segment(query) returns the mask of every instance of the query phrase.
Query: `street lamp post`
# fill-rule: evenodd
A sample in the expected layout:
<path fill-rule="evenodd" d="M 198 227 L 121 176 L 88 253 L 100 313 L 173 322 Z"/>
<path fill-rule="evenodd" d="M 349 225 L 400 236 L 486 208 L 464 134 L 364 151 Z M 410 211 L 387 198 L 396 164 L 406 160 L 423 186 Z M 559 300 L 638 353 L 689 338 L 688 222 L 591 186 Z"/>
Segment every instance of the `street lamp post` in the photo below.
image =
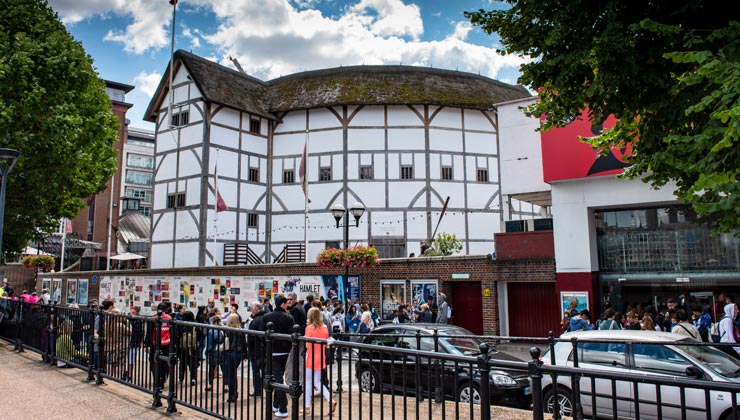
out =
<path fill-rule="evenodd" d="M 16 150 L 4 148 L 0 148 L 0 161 L 5 161 L 9 163 L 7 168 L 0 162 L 0 176 L 2 176 L 2 180 L 0 186 L 0 263 L 3 263 L 2 245 L 4 222 L 5 203 L 6 191 L 7 177 L 15 164 L 20 154 L 20 152 Z"/>
<path fill-rule="evenodd" d="M 349 240 L 349 226 L 350 228 L 349 214 L 351 213 L 355 220 L 354 227 L 359 227 L 359 221 L 365 211 L 365 206 L 358 202 L 355 202 L 348 212 L 339 202 L 332 207 L 331 212 L 336 221 L 336 228 L 344 227 L 343 244 L 342 249 L 346 250 L 348 248 Z M 346 285 L 348 281 L 348 266 L 345 265 L 344 281 Z M 340 225 L 341 218 L 344 218 L 344 224 Z M 344 302 L 342 302 L 343 306 Z"/>

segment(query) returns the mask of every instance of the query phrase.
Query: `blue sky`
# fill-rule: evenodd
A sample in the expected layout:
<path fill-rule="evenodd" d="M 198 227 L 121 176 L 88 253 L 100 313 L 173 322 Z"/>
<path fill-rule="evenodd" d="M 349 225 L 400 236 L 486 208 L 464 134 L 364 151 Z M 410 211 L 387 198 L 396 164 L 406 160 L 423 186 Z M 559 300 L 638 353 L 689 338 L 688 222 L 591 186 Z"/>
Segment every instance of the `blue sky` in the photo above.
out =
<path fill-rule="evenodd" d="M 175 49 L 183 49 L 232 67 L 229 57 L 235 57 L 247 73 L 264 80 L 299 71 L 358 64 L 398 64 L 427 66 L 479 73 L 509 83 L 515 83 L 524 58 L 497 55 L 498 39 L 470 26 L 462 14 L 467 10 L 501 8 L 503 3 L 486 0 L 225 0 L 178 0 Z M 128 115 L 132 126 L 153 129 L 152 124 L 142 121 L 142 116 L 169 60 L 172 10 L 168 0 L 49 0 L 49 5 L 58 13 L 73 36 L 80 41 L 91 56 L 101 77 L 108 80 L 134 85 L 135 89 L 127 95 L 127 101 L 134 104 Z"/>

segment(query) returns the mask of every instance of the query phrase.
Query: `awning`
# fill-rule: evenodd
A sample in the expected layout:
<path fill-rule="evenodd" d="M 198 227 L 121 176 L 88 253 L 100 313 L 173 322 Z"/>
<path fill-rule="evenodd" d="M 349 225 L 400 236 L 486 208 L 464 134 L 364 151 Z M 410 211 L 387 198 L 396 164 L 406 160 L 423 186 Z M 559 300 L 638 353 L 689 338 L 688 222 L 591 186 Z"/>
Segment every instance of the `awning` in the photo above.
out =
<path fill-rule="evenodd" d="M 143 259 L 146 257 L 136 254 L 126 252 L 128 253 L 119 254 L 115 256 L 110 257 L 111 260 L 116 260 L 125 261 L 132 260 Z"/>

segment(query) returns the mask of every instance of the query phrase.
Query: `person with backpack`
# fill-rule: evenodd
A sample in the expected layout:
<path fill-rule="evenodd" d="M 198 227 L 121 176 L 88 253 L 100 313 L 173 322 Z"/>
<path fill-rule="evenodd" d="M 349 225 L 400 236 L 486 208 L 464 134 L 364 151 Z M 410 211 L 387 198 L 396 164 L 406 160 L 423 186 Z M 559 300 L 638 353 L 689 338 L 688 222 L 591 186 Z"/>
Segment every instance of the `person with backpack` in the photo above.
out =
<path fill-rule="evenodd" d="M 622 330 L 620 323 L 614 319 L 616 314 L 615 310 L 609 307 L 604 314 L 605 318 L 599 325 L 598 328 L 600 330 Z"/>
<path fill-rule="evenodd" d="M 224 336 L 223 332 L 215 328 L 211 329 L 209 328 L 206 334 L 206 365 L 208 385 L 206 387 L 206 392 L 212 391 L 214 378 L 217 376 L 219 368 L 222 362 L 221 347 L 224 342 Z M 222 325 L 221 316 L 217 314 L 210 317 L 210 325 Z"/>
<path fill-rule="evenodd" d="M 225 347 L 222 368 L 224 375 L 224 381 L 228 388 L 228 403 L 236 403 L 239 396 L 236 378 L 238 369 L 243 359 L 244 353 L 247 348 L 246 338 L 244 333 L 240 331 L 230 331 L 226 334 Z M 226 327 L 237 329 L 241 329 L 241 324 L 239 316 L 235 313 L 231 313 L 227 319 Z"/>
<path fill-rule="evenodd" d="M 712 323 L 710 314 L 703 310 L 701 306 L 697 305 L 692 308 L 692 314 L 693 324 L 700 334 L 702 341 L 707 342 L 709 341 L 709 331 Z"/>
<path fill-rule="evenodd" d="M 190 385 L 195 387 L 196 383 L 198 360 L 198 346 L 197 339 L 194 327 L 181 325 L 178 330 L 179 332 L 178 342 L 179 374 L 179 383 L 185 383 L 185 375 L 188 369 L 190 370 Z M 191 322 L 195 322 L 195 315 L 190 311 L 186 310 L 181 313 L 182 321 Z"/>
<path fill-rule="evenodd" d="M 159 349 L 162 355 L 168 355 L 170 351 L 171 338 L 170 333 L 170 322 L 172 318 L 169 314 L 171 308 L 169 302 L 160 302 L 157 307 L 158 313 L 152 316 L 156 320 L 161 312 L 161 329 L 156 329 L 156 322 L 151 322 L 147 324 L 147 332 L 145 336 L 145 346 L 150 347 L 150 361 L 149 365 L 153 375 L 155 375 L 157 365 L 159 365 L 159 376 L 155 378 L 155 387 L 161 388 L 168 378 L 169 368 L 168 363 L 157 359 L 157 349 Z"/>
<path fill-rule="evenodd" d="M 678 323 L 673 327 L 671 331 L 672 333 L 687 336 L 695 339 L 699 341 L 703 341 L 701 335 L 698 329 L 690 322 L 689 323 L 688 315 L 684 309 L 678 309 L 675 315 L 677 319 Z"/>

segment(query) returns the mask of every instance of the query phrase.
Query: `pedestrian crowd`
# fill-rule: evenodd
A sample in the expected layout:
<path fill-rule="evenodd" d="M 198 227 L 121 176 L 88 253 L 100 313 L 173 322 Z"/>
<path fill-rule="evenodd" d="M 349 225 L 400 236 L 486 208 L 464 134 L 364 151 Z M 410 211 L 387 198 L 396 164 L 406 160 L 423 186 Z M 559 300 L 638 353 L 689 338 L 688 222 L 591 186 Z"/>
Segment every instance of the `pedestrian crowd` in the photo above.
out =
<path fill-rule="evenodd" d="M 593 320 L 589 309 L 577 310 L 578 301 L 574 298 L 569 301 L 569 309 L 563 313 L 562 327 L 564 332 L 587 330 L 634 330 L 663 331 L 686 336 L 702 342 L 740 343 L 740 308 L 736 305 L 734 296 L 720 292 L 716 297 L 713 304 L 704 304 L 696 303 L 688 309 L 682 302 L 683 299 L 668 298 L 657 308 L 652 304 L 644 305 L 640 303 L 633 305 L 627 305 L 625 313 L 619 312 L 608 305 L 600 318 Z M 740 347 L 723 346 L 719 348 L 734 357 L 740 359 Z"/>

